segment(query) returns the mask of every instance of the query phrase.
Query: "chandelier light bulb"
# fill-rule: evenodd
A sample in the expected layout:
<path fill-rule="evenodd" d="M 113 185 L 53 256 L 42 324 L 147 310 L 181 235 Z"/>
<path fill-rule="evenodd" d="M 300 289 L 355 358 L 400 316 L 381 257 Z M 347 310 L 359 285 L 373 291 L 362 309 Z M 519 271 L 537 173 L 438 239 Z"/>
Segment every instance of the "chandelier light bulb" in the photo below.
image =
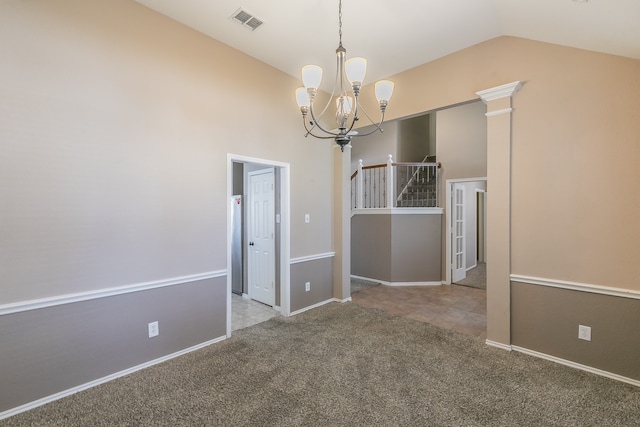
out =
<path fill-rule="evenodd" d="M 376 97 L 379 102 L 388 102 L 392 95 L 394 87 L 394 83 L 388 80 L 382 80 L 375 83 L 375 91 Z"/>
<path fill-rule="evenodd" d="M 352 86 L 361 86 L 364 80 L 366 73 L 367 62 L 365 58 L 359 57 L 355 57 L 346 61 L 345 66 L 345 72 Z"/>
<path fill-rule="evenodd" d="M 302 68 L 302 79 L 304 86 L 308 89 L 316 89 L 319 87 L 322 80 L 322 74 L 323 72 L 321 67 L 314 65 L 307 65 Z"/>
<path fill-rule="evenodd" d="M 310 106 L 310 99 L 306 88 L 304 87 L 300 87 L 296 89 L 295 94 L 297 103 L 299 108 L 308 107 Z"/>

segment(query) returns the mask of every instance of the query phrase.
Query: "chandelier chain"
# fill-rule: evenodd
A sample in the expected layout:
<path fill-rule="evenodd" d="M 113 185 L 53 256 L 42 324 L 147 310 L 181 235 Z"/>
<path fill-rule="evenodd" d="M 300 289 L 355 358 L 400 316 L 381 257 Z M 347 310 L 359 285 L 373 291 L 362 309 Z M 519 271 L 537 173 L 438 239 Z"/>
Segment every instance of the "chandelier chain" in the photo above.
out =
<path fill-rule="evenodd" d="M 341 0 L 339 2 L 339 15 L 338 13 L 339 21 L 339 46 L 342 46 L 342 4 Z"/>

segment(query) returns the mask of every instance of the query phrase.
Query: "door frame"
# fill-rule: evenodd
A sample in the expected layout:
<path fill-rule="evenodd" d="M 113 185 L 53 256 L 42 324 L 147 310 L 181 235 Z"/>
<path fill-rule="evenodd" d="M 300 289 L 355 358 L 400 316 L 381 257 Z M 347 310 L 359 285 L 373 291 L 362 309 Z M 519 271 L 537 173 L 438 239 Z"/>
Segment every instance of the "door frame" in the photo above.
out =
<path fill-rule="evenodd" d="M 454 183 L 462 183 L 482 181 L 487 181 L 487 177 L 477 177 L 474 178 L 447 179 L 445 182 L 445 198 L 446 202 L 445 213 L 445 279 L 444 284 L 449 285 L 451 284 L 452 274 L 452 260 L 451 253 L 452 249 L 451 226 L 452 228 L 451 219 L 452 208 L 451 201 Z"/>
<path fill-rule="evenodd" d="M 233 163 L 253 163 L 276 168 L 280 171 L 279 187 L 280 197 L 280 248 L 279 252 L 280 262 L 280 314 L 286 317 L 290 316 L 290 164 L 277 161 L 227 153 L 227 194 L 226 200 L 230 200 L 233 192 Z M 231 298 L 232 293 L 231 270 L 231 235 L 232 229 L 231 225 L 232 215 L 231 206 L 227 210 L 227 320 L 227 337 L 231 336 Z"/>
<path fill-rule="evenodd" d="M 477 262 L 481 262 L 486 263 L 486 194 L 487 194 L 486 190 L 476 188 L 476 220 L 477 224 L 476 235 L 476 247 L 477 245 L 476 254 Z M 483 203 L 479 203 L 481 199 Z"/>

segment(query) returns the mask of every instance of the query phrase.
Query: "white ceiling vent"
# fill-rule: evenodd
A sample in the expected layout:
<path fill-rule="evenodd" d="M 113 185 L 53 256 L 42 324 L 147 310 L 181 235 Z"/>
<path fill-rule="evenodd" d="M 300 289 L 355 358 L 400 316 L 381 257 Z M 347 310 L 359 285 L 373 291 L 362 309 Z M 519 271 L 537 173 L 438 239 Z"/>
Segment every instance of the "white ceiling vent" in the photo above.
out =
<path fill-rule="evenodd" d="M 240 8 L 232 14 L 231 19 L 236 22 L 240 24 L 244 27 L 249 29 L 253 31 L 260 27 L 264 22 L 260 19 L 256 17 L 251 13 L 247 11 Z"/>

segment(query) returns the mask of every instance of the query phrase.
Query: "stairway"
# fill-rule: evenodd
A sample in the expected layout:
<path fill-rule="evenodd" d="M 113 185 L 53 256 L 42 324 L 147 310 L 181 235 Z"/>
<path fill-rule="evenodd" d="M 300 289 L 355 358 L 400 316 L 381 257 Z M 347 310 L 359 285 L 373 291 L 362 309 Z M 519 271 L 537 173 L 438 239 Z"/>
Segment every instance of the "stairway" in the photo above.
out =
<path fill-rule="evenodd" d="M 399 194 L 396 200 L 396 207 L 437 207 L 437 188 L 436 169 L 431 167 L 417 167 L 413 173 L 409 176 L 405 174 L 400 174 L 396 179 L 397 188 L 400 189 Z"/>

